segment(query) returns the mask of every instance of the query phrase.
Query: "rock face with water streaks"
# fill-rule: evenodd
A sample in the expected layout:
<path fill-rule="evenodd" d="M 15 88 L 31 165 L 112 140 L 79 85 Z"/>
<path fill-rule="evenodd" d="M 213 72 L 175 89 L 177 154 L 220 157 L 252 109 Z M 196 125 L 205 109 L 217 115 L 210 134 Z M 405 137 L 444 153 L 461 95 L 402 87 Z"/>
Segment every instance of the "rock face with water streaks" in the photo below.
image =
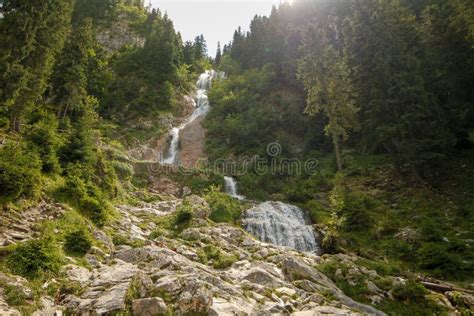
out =
<path fill-rule="evenodd" d="M 270 243 L 283 246 L 287 246 L 301 251 L 318 253 L 320 250 L 314 229 L 310 224 L 309 219 L 303 210 L 296 206 L 278 202 L 269 201 L 260 204 L 251 208 L 245 212 L 242 222 L 243 227 L 249 232 L 264 242 Z"/>

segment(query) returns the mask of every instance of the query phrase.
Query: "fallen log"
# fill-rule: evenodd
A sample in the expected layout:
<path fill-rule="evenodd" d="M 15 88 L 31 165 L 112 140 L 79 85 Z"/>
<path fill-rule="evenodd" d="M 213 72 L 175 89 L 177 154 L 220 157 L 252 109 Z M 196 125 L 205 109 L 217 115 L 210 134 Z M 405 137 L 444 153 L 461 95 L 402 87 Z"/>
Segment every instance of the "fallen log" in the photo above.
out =
<path fill-rule="evenodd" d="M 454 291 L 463 292 L 471 294 L 474 294 L 474 291 L 462 288 L 445 283 L 436 283 L 424 281 L 420 281 L 420 285 L 421 284 L 426 288 L 437 292 L 444 293 L 450 291 Z"/>

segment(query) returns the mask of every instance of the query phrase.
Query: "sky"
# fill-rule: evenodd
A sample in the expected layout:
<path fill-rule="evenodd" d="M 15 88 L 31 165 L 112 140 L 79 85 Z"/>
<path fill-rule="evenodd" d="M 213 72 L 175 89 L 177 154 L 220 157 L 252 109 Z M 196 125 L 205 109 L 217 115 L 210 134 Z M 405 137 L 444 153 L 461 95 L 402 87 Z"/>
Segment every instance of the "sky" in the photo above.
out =
<path fill-rule="evenodd" d="M 184 41 L 189 40 L 193 40 L 198 34 L 204 34 L 208 47 L 208 54 L 213 57 L 215 56 L 218 40 L 223 45 L 231 41 L 235 30 L 240 26 L 246 31 L 249 27 L 251 19 L 256 15 L 268 15 L 271 13 L 272 5 L 277 5 L 283 0 L 180 0 L 151 0 L 151 3 L 154 8 L 159 8 L 163 13 L 167 12 L 169 16 L 174 23 L 175 29 L 180 32 Z M 145 2 L 146 6 L 150 0 L 146 0 Z"/>

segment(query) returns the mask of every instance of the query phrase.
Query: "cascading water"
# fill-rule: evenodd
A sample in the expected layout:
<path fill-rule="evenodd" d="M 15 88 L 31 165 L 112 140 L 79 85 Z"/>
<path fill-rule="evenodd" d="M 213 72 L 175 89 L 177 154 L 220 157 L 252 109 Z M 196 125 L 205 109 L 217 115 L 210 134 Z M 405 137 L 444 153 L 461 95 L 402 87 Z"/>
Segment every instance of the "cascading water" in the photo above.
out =
<path fill-rule="evenodd" d="M 237 183 L 235 179 L 231 177 L 226 176 L 224 177 L 225 185 L 225 189 L 226 193 L 230 195 L 230 196 L 239 200 L 243 200 L 246 198 L 243 196 L 238 194 L 237 187 Z"/>
<path fill-rule="evenodd" d="M 163 164 L 167 164 L 169 165 L 174 164 L 178 153 L 179 147 L 179 132 L 180 132 L 179 128 L 174 128 L 173 127 L 170 133 L 170 144 L 169 146 L 167 158 L 162 161 Z"/>
<path fill-rule="evenodd" d="M 224 78 L 225 74 L 221 72 L 217 72 L 213 70 L 209 70 L 201 74 L 196 84 L 197 91 L 196 92 L 196 108 L 187 120 L 182 124 L 178 127 L 174 127 L 170 132 L 170 141 L 168 150 L 166 158 L 162 159 L 162 164 L 166 164 L 170 165 L 177 164 L 179 159 L 179 143 L 180 131 L 198 118 L 208 113 L 210 109 L 207 93 L 211 86 L 212 80 L 216 78 Z"/>
<path fill-rule="evenodd" d="M 245 212 L 242 224 L 245 230 L 264 242 L 290 247 L 299 251 L 320 253 L 320 250 L 313 227 L 309 223 L 309 219 L 303 210 L 296 206 L 278 202 L 269 201 L 260 204 L 251 208 Z"/>

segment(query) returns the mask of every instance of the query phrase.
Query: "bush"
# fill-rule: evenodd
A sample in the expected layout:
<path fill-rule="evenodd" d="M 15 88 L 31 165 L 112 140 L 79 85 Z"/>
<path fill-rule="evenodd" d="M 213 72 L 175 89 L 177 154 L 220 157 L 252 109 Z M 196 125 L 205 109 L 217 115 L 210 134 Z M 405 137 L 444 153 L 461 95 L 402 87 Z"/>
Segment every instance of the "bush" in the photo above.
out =
<path fill-rule="evenodd" d="M 92 245 L 92 240 L 88 232 L 84 230 L 78 230 L 65 236 L 65 240 L 64 249 L 69 253 L 76 256 L 83 256 L 91 249 Z"/>
<path fill-rule="evenodd" d="M 35 196 L 40 189 L 41 179 L 41 163 L 38 156 L 36 154 L 26 151 L 21 145 L 9 143 L 0 149 L 0 204 L 14 201 L 21 197 L 28 197 Z"/>
<path fill-rule="evenodd" d="M 54 114 L 39 114 L 35 122 L 26 133 L 26 138 L 31 146 L 33 148 L 39 153 L 42 163 L 42 171 L 49 173 L 56 173 L 60 171 L 60 166 L 58 156 L 58 149 L 63 145 L 63 140 L 59 135 L 57 131 L 58 127 L 58 121 Z"/>
<path fill-rule="evenodd" d="M 347 231 L 358 231 L 365 230 L 369 228 L 373 225 L 373 220 L 369 212 L 371 210 L 375 208 L 374 202 L 368 197 L 362 194 L 358 193 L 351 193 L 346 193 L 344 200 L 344 206 L 341 212 L 345 218 L 344 229 Z"/>
<path fill-rule="evenodd" d="M 422 245 L 422 247 L 417 250 L 418 266 L 422 269 L 426 270 L 430 270 L 435 276 L 442 277 L 446 277 L 455 275 L 459 270 L 463 269 L 465 265 L 463 263 L 461 258 L 459 254 L 453 252 L 449 253 L 447 247 L 443 244 L 431 243 L 427 243 Z"/>
<path fill-rule="evenodd" d="M 426 289 L 415 281 L 413 280 L 408 280 L 405 284 L 401 284 L 394 287 L 393 292 L 393 296 L 400 300 L 405 301 L 411 301 L 413 302 L 422 301 L 426 292 Z"/>
<path fill-rule="evenodd" d="M 224 222 L 231 223 L 236 221 L 240 218 L 242 210 L 241 204 L 235 199 L 222 192 L 218 191 L 216 187 L 211 187 L 204 197 L 208 203 L 212 211 L 209 217 L 212 221 L 217 222 Z"/>
<path fill-rule="evenodd" d="M 203 248 L 198 250 L 197 254 L 201 263 L 208 264 L 212 259 L 212 266 L 216 269 L 224 269 L 230 267 L 234 262 L 238 261 L 238 257 L 234 254 L 228 255 L 222 252 L 218 247 L 211 245 L 207 245 Z"/>
<path fill-rule="evenodd" d="M 111 164 L 115 171 L 117 175 L 121 180 L 125 180 L 125 181 L 129 180 L 133 177 L 134 173 L 134 170 L 132 165 L 118 161 L 113 160 Z"/>
<path fill-rule="evenodd" d="M 7 256 L 6 263 L 8 268 L 14 273 L 30 279 L 38 278 L 44 273 L 50 272 L 57 273 L 62 263 L 63 257 L 59 249 L 55 245 L 53 240 L 49 239 L 33 239 L 16 246 L 12 253 Z"/>
<path fill-rule="evenodd" d="M 181 227 L 187 225 L 193 219 L 194 215 L 193 211 L 189 205 L 185 204 L 183 204 L 176 213 L 175 219 L 174 221 L 176 226 Z"/>
<path fill-rule="evenodd" d="M 2 288 L 3 286 L 5 298 L 6 303 L 10 305 L 11 306 L 20 306 L 25 304 L 27 299 L 27 296 L 24 291 L 23 288 L 17 286 L 11 285 L 1 285 Z"/>
<path fill-rule="evenodd" d="M 100 202 L 96 199 L 92 197 L 86 197 L 81 200 L 80 204 L 80 208 L 83 213 L 94 223 L 101 228 L 106 222 L 107 218 L 107 208 L 104 204 L 106 202 Z"/>
<path fill-rule="evenodd" d="M 221 254 L 213 263 L 213 267 L 216 269 L 225 269 L 231 266 L 234 262 L 238 261 L 238 257 L 235 255 L 234 254 L 230 255 Z"/>

